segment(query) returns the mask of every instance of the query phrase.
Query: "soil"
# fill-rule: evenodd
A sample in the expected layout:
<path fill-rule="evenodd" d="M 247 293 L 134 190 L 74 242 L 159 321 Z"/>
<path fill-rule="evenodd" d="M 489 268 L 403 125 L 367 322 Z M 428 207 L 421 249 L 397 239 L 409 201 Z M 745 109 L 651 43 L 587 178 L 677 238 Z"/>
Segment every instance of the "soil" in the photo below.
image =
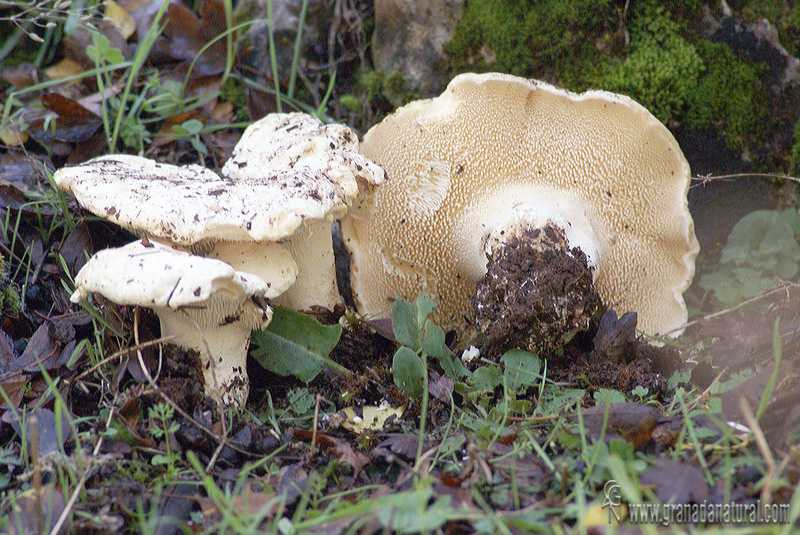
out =
<path fill-rule="evenodd" d="M 487 339 L 486 349 L 490 356 L 497 356 L 509 349 L 517 347 L 541 354 L 549 354 L 571 339 L 576 332 L 585 331 L 589 326 L 589 322 L 599 306 L 600 300 L 594 287 L 592 273 L 585 254 L 578 248 L 569 248 L 564 231 L 558 227 L 549 224 L 540 229 L 526 229 L 495 246 L 488 256 L 487 274 L 478 281 L 473 303 L 478 327 Z"/>

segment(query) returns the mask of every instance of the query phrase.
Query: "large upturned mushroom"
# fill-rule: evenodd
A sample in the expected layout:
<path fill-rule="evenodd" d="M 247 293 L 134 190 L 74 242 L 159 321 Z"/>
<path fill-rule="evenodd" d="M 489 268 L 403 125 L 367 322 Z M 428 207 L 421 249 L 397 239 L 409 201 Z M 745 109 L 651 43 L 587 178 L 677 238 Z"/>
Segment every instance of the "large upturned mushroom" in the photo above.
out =
<path fill-rule="evenodd" d="M 97 293 L 117 304 L 142 306 L 154 309 L 160 320 L 162 337 L 168 337 L 168 343 L 198 352 L 201 358 L 206 394 L 213 399 L 228 404 L 245 404 L 249 390 L 246 361 L 251 329 L 266 327 L 272 316 L 272 310 L 263 298 L 268 292 L 268 283 L 251 274 L 239 272 L 220 260 L 196 256 L 156 243 L 136 241 L 122 247 L 103 250 L 93 255 L 76 276 L 76 289 L 70 300 L 77 302 L 91 293 Z"/>
<path fill-rule="evenodd" d="M 343 125 L 326 125 L 307 114 L 270 114 L 248 128 L 221 176 L 200 166 L 174 166 L 131 155 L 114 155 L 97 158 L 83 164 L 58 170 L 54 177 L 58 187 L 72 194 L 82 206 L 97 215 L 154 240 L 227 262 L 237 270 L 255 274 L 270 284 L 268 298 L 280 297 L 277 303 L 304 311 L 318 305 L 332 309 L 339 302 L 330 234 L 330 222 L 343 216 L 351 206 L 358 210 L 371 199 L 372 187 L 383 182 L 384 174 L 379 167 L 359 154 L 357 136 Z"/>
<path fill-rule="evenodd" d="M 352 287 L 360 312 L 371 315 L 388 315 L 393 296 L 411 298 L 423 291 L 439 303 L 433 319 L 458 333 L 460 347 L 471 344 L 479 331 L 499 346 L 521 345 L 535 351 L 550 352 L 587 324 L 600 301 L 619 312 L 638 311 L 640 328 L 647 334 L 669 333 L 684 323 L 688 314 L 682 295 L 691 282 L 698 245 L 687 203 L 690 168 L 671 133 L 643 107 L 628 97 L 600 91 L 574 94 L 540 82 L 499 74 L 464 74 L 453 79 L 442 96 L 405 105 L 369 131 L 362 142 L 361 152 L 384 168 L 390 180 L 378 191 L 375 217 L 368 220 L 346 218 L 342 224 L 344 239 L 352 254 Z"/>

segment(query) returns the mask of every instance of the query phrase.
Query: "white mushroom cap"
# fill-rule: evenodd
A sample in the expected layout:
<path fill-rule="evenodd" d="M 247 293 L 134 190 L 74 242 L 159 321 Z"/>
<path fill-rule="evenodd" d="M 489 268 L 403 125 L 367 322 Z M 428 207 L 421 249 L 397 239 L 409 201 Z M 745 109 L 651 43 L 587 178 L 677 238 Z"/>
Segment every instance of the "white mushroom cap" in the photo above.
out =
<path fill-rule="evenodd" d="M 59 169 L 54 176 L 58 187 L 73 195 L 84 208 L 119 225 L 178 245 L 187 246 L 218 241 L 279 241 L 289 237 L 307 218 L 322 219 L 329 213 L 344 213 L 344 205 L 335 185 L 323 177 L 305 169 L 293 174 L 279 171 L 251 176 L 222 177 L 210 170 L 196 165 L 175 166 L 132 155 L 112 155 L 93 159 L 81 165 Z"/>
<path fill-rule="evenodd" d="M 345 241 L 352 253 L 352 286 L 361 312 L 373 315 L 388 315 L 391 297 L 413 298 L 421 290 L 439 302 L 434 317 L 445 329 L 457 329 L 461 344 L 468 344 L 475 334 L 467 318 L 471 317 L 470 298 L 474 293 L 476 276 L 485 272 L 485 238 L 516 210 L 539 212 L 551 220 L 556 212 L 578 227 L 578 240 L 593 239 L 595 251 L 586 251 L 597 270 L 595 286 L 604 303 L 620 312 L 638 311 L 640 329 L 649 334 L 670 332 L 685 322 L 687 313 L 682 294 L 691 283 L 698 246 L 687 202 L 690 169 L 671 133 L 643 107 L 628 97 L 600 91 L 574 94 L 543 83 L 500 74 L 464 74 L 453 79 L 442 96 L 405 105 L 368 132 L 362 143 L 361 152 L 384 168 L 391 179 L 377 191 L 377 212 L 369 222 L 348 218 L 341 223 Z"/>
<path fill-rule="evenodd" d="M 351 209 L 367 216 L 373 203 L 372 188 L 385 180 L 382 169 L 359 154 L 357 136 L 344 125 L 327 125 L 306 114 L 271 114 L 248 127 L 223 170 L 223 176 L 196 165 L 174 166 L 135 156 L 118 155 L 96 158 L 84 164 L 58 170 L 54 177 L 60 188 L 74 195 L 80 204 L 93 213 L 141 234 L 228 262 L 237 269 L 256 274 L 271 283 L 270 297 L 276 297 L 294 285 L 278 302 L 299 309 L 309 309 L 315 305 L 333 308 L 339 301 L 329 224 Z"/>
<path fill-rule="evenodd" d="M 340 300 L 337 286 L 330 224 L 349 212 L 356 217 L 369 217 L 374 205 L 373 189 L 385 181 L 385 174 L 381 168 L 358 152 L 358 136 L 344 125 L 324 123 L 311 115 L 300 113 L 268 115 L 247 128 L 222 170 L 222 175 L 238 180 L 262 180 L 273 177 L 283 183 L 305 182 L 310 177 L 324 184 L 324 191 L 335 191 L 330 206 L 320 202 L 315 211 L 307 210 L 302 214 L 303 225 L 285 242 L 298 266 L 297 281 L 275 302 L 298 309 L 308 309 L 315 304 L 332 309 Z M 300 223 L 293 221 L 295 228 Z"/>
<path fill-rule="evenodd" d="M 222 261 L 196 256 L 157 243 L 147 244 L 137 241 L 123 247 L 103 250 L 93 255 L 76 276 L 76 290 L 70 299 L 75 303 L 95 291 L 116 304 L 143 306 L 154 309 L 161 321 L 162 336 L 174 336 L 169 343 L 198 351 L 201 355 L 207 395 L 218 401 L 244 403 L 249 389 L 246 371 L 247 350 L 251 329 L 266 327 L 271 318 L 272 308 L 258 301 L 269 291 L 267 283 L 254 275 L 237 271 Z"/>

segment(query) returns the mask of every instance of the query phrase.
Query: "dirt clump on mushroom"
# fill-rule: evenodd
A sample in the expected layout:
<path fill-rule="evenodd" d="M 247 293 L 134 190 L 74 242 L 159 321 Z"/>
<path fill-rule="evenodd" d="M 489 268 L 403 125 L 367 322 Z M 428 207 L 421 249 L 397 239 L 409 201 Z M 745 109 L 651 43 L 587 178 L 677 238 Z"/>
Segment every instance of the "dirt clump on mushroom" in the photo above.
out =
<path fill-rule="evenodd" d="M 202 360 L 198 352 L 190 349 L 185 349 L 165 343 L 163 349 L 162 371 L 158 383 L 163 393 L 190 414 L 206 400 L 202 367 Z M 157 394 L 154 399 L 155 404 L 164 400 Z"/>
<path fill-rule="evenodd" d="M 487 273 L 478 281 L 473 303 L 477 327 L 487 339 L 486 351 L 489 356 L 499 356 L 506 350 L 517 347 L 541 354 L 548 354 L 566 344 L 576 332 L 587 330 L 592 317 L 600 306 L 600 299 L 594 286 L 592 271 L 585 254 L 577 247 L 570 248 L 563 230 L 556 225 L 547 225 L 543 228 L 528 228 L 495 245 L 488 255 Z"/>

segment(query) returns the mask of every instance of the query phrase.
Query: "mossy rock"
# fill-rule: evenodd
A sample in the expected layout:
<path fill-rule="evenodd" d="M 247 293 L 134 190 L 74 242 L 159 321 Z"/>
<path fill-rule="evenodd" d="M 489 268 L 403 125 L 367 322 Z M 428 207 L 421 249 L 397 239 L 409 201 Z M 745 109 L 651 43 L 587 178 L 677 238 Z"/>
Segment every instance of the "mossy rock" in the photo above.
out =
<path fill-rule="evenodd" d="M 604 89 L 625 94 L 637 100 L 663 122 L 674 125 L 679 124 L 694 129 L 713 128 L 723 133 L 728 147 L 742 149 L 759 134 L 759 120 L 765 112 L 762 102 L 766 101 L 766 91 L 761 81 L 763 67 L 750 65 L 738 60 L 727 45 L 700 39 L 692 39 L 667 10 L 660 6 L 645 4 L 635 14 L 631 26 L 631 40 L 630 53 L 624 61 L 610 62 L 596 79 L 594 85 Z"/>
<path fill-rule="evenodd" d="M 543 1 L 523 0 L 472 0 L 467 2 L 464 14 L 457 25 L 452 40 L 444 47 L 455 71 L 495 71 L 556 81 L 567 87 L 578 88 L 585 79 L 584 73 L 597 63 L 598 55 L 605 56 L 620 48 L 623 36 L 619 31 L 619 9 L 609 0 L 547 0 Z"/>

